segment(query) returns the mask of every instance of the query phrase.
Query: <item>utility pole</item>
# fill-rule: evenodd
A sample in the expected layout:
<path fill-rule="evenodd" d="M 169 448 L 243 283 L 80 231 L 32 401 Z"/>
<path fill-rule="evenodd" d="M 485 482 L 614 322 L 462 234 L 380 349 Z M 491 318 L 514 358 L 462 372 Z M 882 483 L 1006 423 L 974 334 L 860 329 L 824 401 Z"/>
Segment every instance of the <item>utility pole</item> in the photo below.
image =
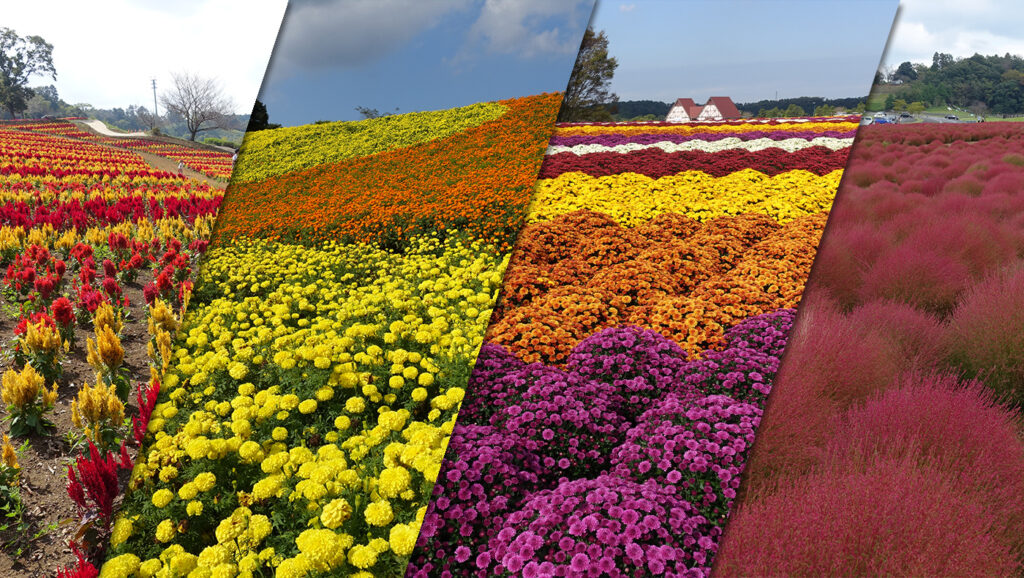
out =
<path fill-rule="evenodd" d="M 154 105 L 154 117 L 159 118 L 157 107 L 156 82 L 156 79 L 152 77 L 151 82 L 153 91 Z"/>

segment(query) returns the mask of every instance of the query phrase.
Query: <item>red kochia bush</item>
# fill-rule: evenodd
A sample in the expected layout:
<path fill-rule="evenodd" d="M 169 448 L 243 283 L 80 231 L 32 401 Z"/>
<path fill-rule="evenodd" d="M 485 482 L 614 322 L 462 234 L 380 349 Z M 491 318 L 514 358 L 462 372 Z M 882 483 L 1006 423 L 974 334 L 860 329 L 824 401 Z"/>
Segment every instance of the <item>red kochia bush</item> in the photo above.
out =
<path fill-rule="evenodd" d="M 882 254 L 864 274 L 864 279 L 858 295 L 861 301 L 876 300 L 890 300 L 906 303 L 938 315 L 944 315 L 953 310 L 962 291 L 967 287 L 970 280 L 970 271 L 967 266 L 951 257 L 933 250 L 905 245 L 900 245 Z"/>
<path fill-rule="evenodd" d="M 976 493 L 958 483 L 955 474 L 948 474 L 924 460 L 885 460 L 850 471 L 845 464 L 791 481 L 773 495 L 757 501 L 748 501 L 734 510 L 714 565 L 715 577 L 753 576 L 1014 576 L 1022 569 L 1011 548 L 1001 543 L 991 531 L 998 518 Z"/>
<path fill-rule="evenodd" d="M 1018 405 L 1024 402 L 1024 262 L 1018 262 L 989 277 L 972 288 L 950 319 L 947 341 L 950 352 L 949 361 L 967 377 L 976 377 L 1000 395 Z"/>
<path fill-rule="evenodd" d="M 972 381 L 962 384 L 952 375 L 912 372 L 903 377 L 893 388 L 844 414 L 838 421 L 833 439 L 826 446 L 826 462 L 847 468 L 856 467 L 859 460 L 866 465 L 881 458 L 925 460 L 934 467 L 949 474 L 958 487 L 974 493 L 977 500 L 996 516 L 992 530 L 1000 542 L 1024 554 L 1024 446 L 1018 441 L 1016 417 L 1012 410 L 997 403 L 991 392 L 978 382 Z"/>

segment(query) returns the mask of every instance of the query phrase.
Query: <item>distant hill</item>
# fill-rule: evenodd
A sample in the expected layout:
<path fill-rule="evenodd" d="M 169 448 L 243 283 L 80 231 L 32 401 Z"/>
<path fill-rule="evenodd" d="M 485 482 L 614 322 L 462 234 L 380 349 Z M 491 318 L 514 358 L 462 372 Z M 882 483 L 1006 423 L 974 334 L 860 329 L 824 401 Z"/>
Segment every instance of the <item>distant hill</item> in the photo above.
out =
<path fill-rule="evenodd" d="M 631 120 L 648 115 L 654 115 L 660 120 L 664 119 L 671 107 L 671 104 L 652 100 L 634 100 L 630 101 L 620 101 L 609 106 L 613 113 L 613 118 L 617 121 Z"/>
<path fill-rule="evenodd" d="M 920 102 L 926 106 L 951 106 L 982 114 L 991 113 L 1009 115 L 1024 112 L 1024 57 L 1009 54 L 985 56 L 977 54 L 967 58 L 954 58 L 951 54 L 935 53 L 930 64 L 904 62 L 883 77 L 876 77 L 875 92 L 886 89 L 886 108 L 892 108 L 893 101 L 901 99 L 907 103 Z"/>
<path fill-rule="evenodd" d="M 866 103 L 867 97 L 828 98 L 803 96 L 794 98 L 778 99 L 769 99 L 746 103 L 737 103 L 737 107 L 741 112 L 755 116 L 760 116 L 762 112 L 774 109 L 785 110 L 791 106 L 798 106 L 808 115 L 813 114 L 814 110 L 822 106 L 827 106 L 849 110 L 854 110 L 858 105 Z"/>

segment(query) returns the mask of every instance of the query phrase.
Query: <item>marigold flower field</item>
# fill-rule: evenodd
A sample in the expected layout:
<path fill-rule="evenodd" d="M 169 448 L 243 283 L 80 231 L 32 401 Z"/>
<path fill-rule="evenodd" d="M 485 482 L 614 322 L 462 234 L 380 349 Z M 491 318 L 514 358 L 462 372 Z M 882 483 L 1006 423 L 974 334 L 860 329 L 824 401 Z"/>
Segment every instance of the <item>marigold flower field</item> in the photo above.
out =
<path fill-rule="evenodd" d="M 136 465 L 111 540 L 103 576 L 401 576 L 415 544 L 500 284 L 512 239 L 521 224 L 561 97 L 541 95 L 433 113 L 412 123 L 402 117 L 286 130 L 287 143 L 268 131 L 245 143 L 239 166 L 242 181 L 232 185 L 170 360 L 148 426 L 149 440 Z M 283 146 L 293 156 L 266 169 L 254 159 L 275 158 L 264 149 Z M 288 148 L 301 141 L 326 150 Z M 428 133 L 409 132 L 421 120 Z"/>
<path fill-rule="evenodd" d="M 515 251 L 436 484 L 408 570 L 408 576 L 705 576 L 709 570 L 793 320 L 857 124 L 857 117 L 762 122 L 571 124 L 557 127 Z"/>
<path fill-rule="evenodd" d="M 5 312 L 0 324 L 5 335 L 2 393 L 6 425 L 4 451 L 7 467 L 0 507 L 9 514 L 2 541 L 18 549 L 26 535 L 66 514 L 73 525 L 72 537 L 80 561 L 97 554 L 111 524 L 113 502 L 120 492 L 116 468 L 132 468 L 129 448 L 141 441 L 141 429 L 148 416 L 145 397 L 157 387 L 152 374 L 170 355 L 170 336 L 190 297 L 192 271 L 205 247 L 223 192 L 212 186 L 151 168 L 140 155 L 126 149 L 63 136 L 63 128 L 78 129 L 68 122 L 20 122 L 0 124 L 0 300 Z M 75 458 L 67 470 L 67 486 L 53 487 L 42 469 L 55 466 L 63 474 L 62 458 Z M 17 455 L 12 445 L 16 439 L 33 438 L 20 461 L 31 469 L 10 468 Z M 60 561 L 47 559 L 43 562 L 55 570 Z"/>
<path fill-rule="evenodd" d="M 716 576 L 805 575 L 1019 576 L 1024 566 L 1024 445 L 1020 433 L 1024 373 L 1024 134 L 1017 123 L 865 127 L 852 156 L 815 269 L 746 474 L 746 495 L 734 513 L 716 565 Z"/>

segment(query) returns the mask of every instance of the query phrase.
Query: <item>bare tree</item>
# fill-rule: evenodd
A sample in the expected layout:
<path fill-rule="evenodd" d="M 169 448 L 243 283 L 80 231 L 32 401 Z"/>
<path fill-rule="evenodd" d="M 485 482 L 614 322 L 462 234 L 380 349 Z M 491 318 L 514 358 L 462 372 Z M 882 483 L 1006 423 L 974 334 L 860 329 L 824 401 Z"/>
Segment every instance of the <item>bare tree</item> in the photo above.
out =
<path fill-rule="evenodd" d="M 160 125 L 160 117 L 149 111 L 144 106 L 140 106 L 133 111 L 134 115 L 140 124 L 147 127 L 147 129 L 155 134 L 158 130 Z"/>
<path fill-rule="evenodd" d="M 189 73 L 176 73 L 172 75 L 174 87 L 169 91 L 161 95 L 161 102 L 167 110 L 183 117 L 190 135 L 190 140 L 194 141 L 198 132 L 220 128 L 230 128 L 229 120 L 234 108 L 234 103 L 222 91 L 216 80 L 212 78 L 205 78 Z"/>

